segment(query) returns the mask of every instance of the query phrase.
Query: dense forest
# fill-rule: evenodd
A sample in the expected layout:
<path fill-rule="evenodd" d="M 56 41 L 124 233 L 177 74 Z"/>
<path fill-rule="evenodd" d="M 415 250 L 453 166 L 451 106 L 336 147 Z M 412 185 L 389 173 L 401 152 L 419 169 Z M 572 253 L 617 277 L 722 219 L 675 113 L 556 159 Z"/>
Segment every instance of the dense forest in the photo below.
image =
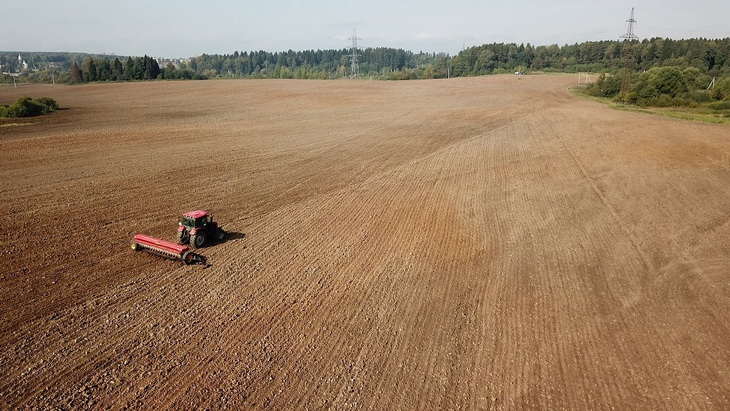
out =
<path fill-rule="evenodd" d="M 695 67 L 705 74 L 715 77 L 730 75 L 730 38 L 715 40 L 699 39 L 677 40 L 657 38 L 640 41 L 606 41 L 588 42 L 560 47 L 556 45 L 534 47 L 530 45 L 500 44 L 492 44 L 469 48 L 463 51 L 453 58 L 452 65 L 454 75 L 478 75 L 517 70 L 532 71 L 591 72 L 595 73 L 612 72 L 626 68 L 636 71 L 644 71 L 654 67 L 673 66 L 680 68 Z"/>
<path fill-rule="evenodd" d="M 235 52 L 229 55 L 203 55 L 187 59 L 169 60 L 144 57 L 129 57 L 59 53 L 34 53 L 0 52 L 0 63 L 3 72 L 14 75 L 24 82 L 57 82 L 75 83 L 93 81 L 118 81 L 156 79 L 260 78 L 334 79 L 352 77 L 351 66 L 352 53 L 346 49 L 336 50 L 319 50 L 276 52 L 257 51 L 247 52 Z M 447 70 L 451 57 L 445 54 L 414 53 L 400 49 L 380 48 L 371 48 L 358 51 L 359 76 L 388 79 L 426 78 L 422 69 L 418 76 L 411 69 L 424 68 L 430 65 L 443 72 L 443 78 L 448 75 Z M 10 76 L 6 75 L 3 82 L 8 82 Z"/>
<path fill-rule="evenodd" d="M 534 46 L 530 44 L 496 43 L 466 48 L 454 56 L 443 53 L 416 53 L 402 49 L 382 48 L 369 48 L 357 51 L 358 73 L 352 73 L 352 51 L 347 49 L 273 52 L 256 51 L 217 55 L 203 55 L 187 59 L 167 60 L 148 57 L 127 57 L 70 53 L 34 53 L 0 52 L 1 82 L 43 82 L 80 83 L 98 81 L 119 81 L 167 79 L 258 78 L 332 79 L 347 78 L 355 75 L 365 78 L 390 80 L 427 79 L 518 72 L 570 72 L 603 73 L 599 85 L 591 86 L 591 94 L 612 97 L 620 96 L 627 101 L 647 101 L 662 94 L 661 87 L 649 93 L 647 84 L 654 84 L 657 78 L 682 78 L 683 85 L 672 88 L 673 93 L 668 95 L 673 99 L 684 93 L 691 93 L 716 84 L 720 85 L 720 91 L 711 94 L 711 98 L 726 98 L 724 88 L 730 77 L 730 39 L 690 39 L 680 40 L 653 38 L 640 41 L 596 41 L 570 45 Z M 672 76 L 667 72 L 666 67 L 673 67 Z"/>
<path fill-rule="evenodd" d="M 730 38 L 714 40 L 702 39 L 679 40 L 652 38 L 640 42 L 610 41 L 599 41 L 570 45 L 533 46 L 529 44 L 499 43 L 487 44 L 464 49 L 455 56 L 442 53 L 416 53 L 400 49 L 382 48 L 370 48 L 358 51 L 359 74 L 363 77 L 382 79 L 404 79 L 441 78 L 449 76 L 471 76 L 518 71 L 603 72 L 616 72 L 625 68 L 635 71 L 644 71 L 655 67 L 674 66 L 682 70 L 689 67 L 697 68 L 701 73 L 714 77 L 730 76 Z M 304 78 L 327 79 L 351 77 L 351 51 L 347 49 L 273 52 L 256 51 L 217 55 L 206 54 L 188 59 L 169 60 L 140 57 L 89 55 L 74 53 L 32 53 L 6 52 L 0 53 L 0 65 L 4 73 L 13 74 L 29 82 L 45 82 L 53 79 L 63 82 L 106 81 L 155 79 L 235 77 L 233 78 Z M 74 62 L 80 71 L 80 77 L 74 73 Z"/>

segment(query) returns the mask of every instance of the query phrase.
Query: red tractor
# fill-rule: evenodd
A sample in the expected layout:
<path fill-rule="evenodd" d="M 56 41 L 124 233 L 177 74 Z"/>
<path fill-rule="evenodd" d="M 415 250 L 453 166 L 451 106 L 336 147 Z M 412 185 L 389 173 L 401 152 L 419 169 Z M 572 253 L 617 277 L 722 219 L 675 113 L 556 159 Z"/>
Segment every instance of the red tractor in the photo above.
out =
<path fill-rule="evenodd" d="M 226 235 L 225 231 L 219 226 L 217 222 L 213 221 L 213 217 L 209 215 L 207 211 L 201 210 L 197 210 L 184 213 L 181 219 L 177 230 L 178 236 L 178 242 L 181 244 L 189 244 L 196 249 L 203 246 L 212 238 L 220 242 L 224 240 Z"/>

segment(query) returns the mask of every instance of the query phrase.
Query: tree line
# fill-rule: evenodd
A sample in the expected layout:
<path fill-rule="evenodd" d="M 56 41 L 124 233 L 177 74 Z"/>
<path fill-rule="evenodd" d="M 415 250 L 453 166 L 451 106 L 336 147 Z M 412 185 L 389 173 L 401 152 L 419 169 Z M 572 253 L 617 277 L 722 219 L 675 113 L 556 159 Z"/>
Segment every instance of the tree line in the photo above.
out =
<path fill-rule="evenodd" d="M 716 40 L 700 39 L 677 40 L 657 38 L 640 41 L 598 41 L 569 45 L 532 46 L 531 44 L 495 43 L 467 48 L 453 57 L 443 53 L 415 53 L 400 49 L 380 48 L 370 48 L 357 52 L 361 76 L 382 79 L 422 79 L 481 75 L 522 71 L 589 72 L 616 72 L 626 68 L 636 71 L 644 71 L 654 67 L 675 66 L 682 70 L 692 66 L 702 73 L 715 77 L 730 75 L 730 38 Z M 203 55 L 192 59 L 187 63 L 187 67 L 208 77 L 305 78 L 340 78 L 350 76 L 351 50 L 343 50 L 268 52 L 238 52 L 222 55 Z"/>
<path fill-rule="evenodd" d="M 144 57 L 128 58 L 124 63 L 117 57 L 113 60 L 106 58 L 102 60 L 98 60 L 91 57 L 86 57 L 80 65 L 73 61 L 69 71 L 69 82 L 74 83 L 106 81 L 150 80 L 159 78 L 161 71 L 159 65 L 155 59 L 145 55 Z"/>
<path fill-rule="evenodd" d="M 447 76 L 446 68 L 451 57 L 444 53 L 416 53 L 402 49 L 384 48 L 369 48 L 357 51 L 358 73 L 351 72 L 353 53 L 349 49 L 329 50 L 316 50 L 273 52 L 262 51 L 240 52 L 236 51 L 232 54 L 216 55 L 202 55 L 188 60 L 184 67 L 189 68 L 207 77 L 260 78 L 332 79 L 352 77 L 357 75 L 370 78 L 388 79 L 408 70 L 423 68 L 429 65 L 438 65 L 443 68 L 443 77 Z"/>
<path fill-rule="evenodd" d="M 25 53 L 30 68 L 22 70 L 17 61 L 18 52 L 0 53 L 0 64 L 4 71 L 11 72 L 25 82 L 57 82 L 76 83 L 94 81 L 118 81 L 160 79 L 202 79 L 228 77 L 237 78 L 274 78 L 331 79 L 351 77 L 351 52 L 347 49 L 335 50 L 314 50 L 278 52 L 256 51 L 219 55 L 204 54 L 193 58 L 163 61 L 146 56 L 125 58 L 117 56 L 85 55 L 70 53 Z M 443 53 L 415 53 L 401 49 L 383 48 L 370 48 L 358 51 L 359 75 L 365 77 L 392 78 L 434 78 L 447 76 L 447 67 L 451 57 Z M 432 66 L 430 73 L 415 75 L 412 70 Z M 13 82 L 6 75 L 3 82 Z"/>
<path fill-rule="evenodd" d="M 587 42 L 560 47 L 556 45 L 542 46 L 507 44 L 488 44 L 466 49 L 453 58 L 452 64 L 454 75 L 460 76 L 479 75 L 522 70 L 529 71 L 591 72 L 595 73 L 614 72 L 627 68 L 634 71 L 644 71 L 655 67 L 674 66 L 682 70 L 689 67 L 697 68 L 701 73 L 716 77 L 730 75 L 730 38 L 716 40 L 700 39 L 677 40 L 660 38 L 653 38 L 640 41 L 601 41 Z"/>
<path fill-rule="evenodd" d="M 384 48 L 369 48 L 358 51 L 359 76 L 371 78 L 399 80 L 404 79 L 423 79 L 494 74 L 498 73 L 542 71 L 616 73 L 627 69 L 637 73 L 659 67 L 674 66 L 681 71 L 691 67 L 710 77 L 730 76 L 730 38 L 712 40 L 706 39 L 677 40 L 660 38 L 654 38 L 641 41 L 596 41 L 570 45 L 534 46 L 530 44 L 495 43 L 467 48 L 453 56 L 443 53 L 416 53 L 402 49 Z M 355 73 L 351 72 L 352 51 L 347 49 L 270 52 L 264 51 L 235 52 L 231 54 L 206 54 L 188 59 L 168 62 L 162 62 L 147 56 L 126 58 L 65 53 L 28 53 L 29 69 L 18 70 L 18 53 L 0 53 L 0 64 L 5 72 L 14 72 L 26 81 L 50 82 L 52 75 L 56 81 L 69 82 L 141 80 L 152 79 L 265 78 L 331 79 L 351 77 Z"/>
<path fill-rule="evenodd" d="M 205 79 L 199 73 L 187 68 L 179 69 L 173 65 L 161 69 L 157 59 L 148 56 L 138 57 L 127 57 L 96 55 L 89 55 L 74 53 L 13 53 L 0 54 L 0 63 L 4 76 L 0 77 L 0 82 L 13 83 L 12 77 L 19 78 L 21 82 L 42 83 L 49 83 L 53 82 L 74 84 L 90 82 L 151 80 L 162 79 Z M 21 69 L 21 61 L 18 56 L 27 56 L 27 69 Z"/>

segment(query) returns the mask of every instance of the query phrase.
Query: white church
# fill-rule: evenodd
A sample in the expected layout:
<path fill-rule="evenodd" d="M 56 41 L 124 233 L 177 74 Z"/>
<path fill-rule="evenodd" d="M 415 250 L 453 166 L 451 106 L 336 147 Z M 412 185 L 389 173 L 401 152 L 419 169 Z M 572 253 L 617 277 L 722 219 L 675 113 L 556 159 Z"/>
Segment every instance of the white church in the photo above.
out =
<path fill-rule="evenodd" d="M 29 66 L 28 66 L 27 62 L 23 59 L 21 55 L 19 53 L 18 57 L 18 61 L 21 68 L 22 66 L 22 70 L 27 70 Z"/>

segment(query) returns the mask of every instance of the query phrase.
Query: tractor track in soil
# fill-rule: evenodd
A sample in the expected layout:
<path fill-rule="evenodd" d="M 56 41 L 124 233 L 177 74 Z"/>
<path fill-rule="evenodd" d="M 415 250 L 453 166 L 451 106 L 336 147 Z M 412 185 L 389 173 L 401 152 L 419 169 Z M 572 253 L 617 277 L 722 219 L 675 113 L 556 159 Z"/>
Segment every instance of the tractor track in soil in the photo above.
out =
<path fill-rule="evenodd" d="M 30 120 L 0 120 L 0 208 L 5 230 L 0 245 L 0 408 L 145 408 L 374 409 L 635 408 L 730 409 L 730 180 L 728 128 L 617 111 L 572 97 L 567 91 L 575 79 L 561 76 L 490 77 L 408 82 L 260 80 L 0 87 L 0 103 L 25 95 L 54 97 L 65 110 Z M 184 265 L 129 249 L 132 234 L 140 232 L 172 241 L 180 213 L 200 208 L 210 210 L 231 238 L 201 250 L 211 267 Z"/>

